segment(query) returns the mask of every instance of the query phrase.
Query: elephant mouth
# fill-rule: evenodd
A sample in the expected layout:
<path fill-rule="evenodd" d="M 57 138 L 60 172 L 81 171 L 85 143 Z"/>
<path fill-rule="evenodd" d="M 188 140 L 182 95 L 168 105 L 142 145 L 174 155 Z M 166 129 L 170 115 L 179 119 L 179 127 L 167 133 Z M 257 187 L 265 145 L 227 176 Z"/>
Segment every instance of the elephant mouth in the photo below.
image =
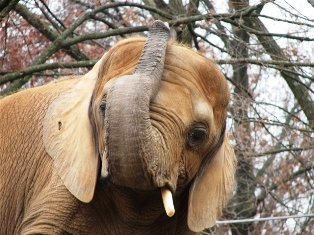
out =
<path fill-rule="evenodd" d="M 141 172 L 137 173 L 132 172 L 134 177 L 128 175 L 125 177 L 123 177 L 124 174 L 121 170 L 120 172 L 119 167 L 110 168 L 109 166 L 108 173 L 106 176 L 101 176 L 101 178 L 105 179 L 111 184 L 119 187 L 123 187 L 132 189 L 133 191 L 140 192 L 147 192 L 149 191 L 153 193 L 158 190 L 163 189 L 161 188 L 166 188 L 173 194 L 177 194 L 178 192 L 177 188 L 175 183 L 165 179 L 163 174 L 159 177 L 154 176 L 154 178 L 151 174 L 148 180 L 146 176 L 150 173 L 143 174 L 145 173 Z M 108 161 L 108 162 L 110 166 L 110 161 Z"/>
<path fill-rule="evenodd" d="M 173 200 L 173 195 L 175 195 L 176 191 L 175 187 L 173 187 L 169 182 L 165 182 L 163 185 L 148 187 L 150 188 L 134 187 L 128 187 L 128 186 L 124 184 L 122 185 L 115 181 L 112 173 L 113 172 L 109 171 L 107 176 L 106 179 L 109 183 L 118 187 L 129 188 L 135 192 L 139 193 L 143 192 L 147 193 L 148 191 L 152 193 L 153 194 L 160 194 L 161 196 L 165 211 L 168 217 L 172 217 L 175 213 L 175 210 Z M 155 182 L 150 185 L 156 185 L 156 182 Z"/>

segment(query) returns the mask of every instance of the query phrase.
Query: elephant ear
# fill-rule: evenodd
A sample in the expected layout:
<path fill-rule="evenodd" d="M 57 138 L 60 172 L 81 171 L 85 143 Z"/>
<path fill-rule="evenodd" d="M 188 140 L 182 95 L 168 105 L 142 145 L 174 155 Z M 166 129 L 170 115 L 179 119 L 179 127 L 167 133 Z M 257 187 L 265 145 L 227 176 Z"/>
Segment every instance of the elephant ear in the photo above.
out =
<path fill-rule="evenodd" d="M 83 202 L 90 202 L 93 197 L 97 178 L 99 161 L 98 150 L 95 146 L 93 131 L 89 117 L 89 110 L 90 102 L 98 74 L 99 67 L 101 60 L 93 67 L 93 69 L 86 74 L 71 88 L 61 93 L 59 97 L 55 99 L 48 109 L 45 117 L 43 121 L 43 141 L 46 151 L 54 161 L 54 167 L 67 189 L 78 199 Z"/>
<path fill-rule="evenodd" d="M 225 133 L 223 142 L 221 146 L 209 162 L 198 172 L 194 181 L 190 189 L 189 195 L 188 216 L 188 226 L 193 231 L 198 232 L 215 225 L 217 217 L 221 216 L 222 210 L 227 203 L 233 193 L 236 157 L 229 141 L 227 134 Z"/>

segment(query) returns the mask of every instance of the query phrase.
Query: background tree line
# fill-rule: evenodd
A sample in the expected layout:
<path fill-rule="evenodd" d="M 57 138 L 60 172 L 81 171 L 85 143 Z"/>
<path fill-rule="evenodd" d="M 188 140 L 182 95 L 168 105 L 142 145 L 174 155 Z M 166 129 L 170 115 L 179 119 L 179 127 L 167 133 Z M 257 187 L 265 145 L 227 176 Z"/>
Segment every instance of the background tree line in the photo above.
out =
<path fill-rule="evenodd" d="M 314 143 L 313 139 L 314 119 L 314 87 L 313 83 L 314 65 L 313 61 L 314 49 L 314 2 L 310 0 L 291 1 L 259 0 L 231 0 L 227 1 L 203 0 L 144 0 L 140 1 L 80 0 L 61 0 L 57 1 L 45 0 L 0 0 L 0 96 L 4 96 L 18 90 L 40 85 L 64 75 L 86 73 L 103 54 L 107 50 L 119 40 L 126 37 L 147 35 L 148 27 L 155 19 L 167 21 L 171 27 L 172 38 L 216 60 L 229 83 L 232 95 L 232 99 L 228 114 L 228 127 L 238 159 L 237 184 L 234 195 L 221 220 L 282 216 L 283 215 L 306 215 L 314 212 Z M 203 233 L 228 234 L 310 234 L 314 229 L 314 217 L 303 217 L 294 219 L 239 223 L 219 225 Z"/>

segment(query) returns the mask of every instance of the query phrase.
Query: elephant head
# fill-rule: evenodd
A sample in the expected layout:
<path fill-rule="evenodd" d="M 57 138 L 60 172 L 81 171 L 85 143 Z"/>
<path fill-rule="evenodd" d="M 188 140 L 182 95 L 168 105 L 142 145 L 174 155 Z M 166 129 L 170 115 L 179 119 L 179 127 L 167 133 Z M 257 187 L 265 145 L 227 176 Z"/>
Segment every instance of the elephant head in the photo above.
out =
<path fill-rule="evenodd" d="M 169 27 L 160 21 L 155 21 L 151 28 L 148 39 L 134 38 L 123 40 L 110 49 L 94 67 L 91 71 L 82 77 L 74 87 L 60 95 L 49 107 L 43 123 L 43 139 L 46 150 L 54 161 L 54 167 L 70 192 L 81 201 L 88 202 L 92 200 L 97 178 L 99 174 L 115 185 L 153 192 L 160 188 L 169 189 L 176 197 L 189 186 L 188 223 L 191 230 L 198 231 L 213 226 L 232 193 L 233 189 L 235 166 L 235 156 L 228 140 L 226 130 L 226 109 L 229 102 L 229 90 L 224 77 L 212 61 L 175 42 L 169 41 Z"/>

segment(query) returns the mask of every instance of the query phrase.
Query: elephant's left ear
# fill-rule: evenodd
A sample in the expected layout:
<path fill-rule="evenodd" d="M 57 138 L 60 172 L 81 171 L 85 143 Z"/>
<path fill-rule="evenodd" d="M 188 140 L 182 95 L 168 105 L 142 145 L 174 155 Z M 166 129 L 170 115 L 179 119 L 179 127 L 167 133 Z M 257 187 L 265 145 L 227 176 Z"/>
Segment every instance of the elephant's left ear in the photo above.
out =
<path fill-rule="evenodd" d="M 199 232 L 216 224 L 216 219 L 221 215 L 223 207 L 225 207 L 233 192 L 236 160 L 234 152 L 229 142 L 227 134 L 225 134 L 223 142 L 216 154 L 212 158 L 197 174 L 195 179 L 190 189 L 188 211 L 188 226 L 192 231 Z"/>
<path fill-rule="evenodd" d="M 95 142 L 93 131 L 89 117 L 89 109 L 91 98 L 98 75 L 100 60 L 91 71 L 86 74 L 71 88 L 63 92 L 49 107 L 43 122 L 43 141 L 46 151 L 54 161 L 54 167 L 66 187 L 75 197 L 84 202 L 90 202 L 93 197 L 97 178 L 99 159 Z"/>

